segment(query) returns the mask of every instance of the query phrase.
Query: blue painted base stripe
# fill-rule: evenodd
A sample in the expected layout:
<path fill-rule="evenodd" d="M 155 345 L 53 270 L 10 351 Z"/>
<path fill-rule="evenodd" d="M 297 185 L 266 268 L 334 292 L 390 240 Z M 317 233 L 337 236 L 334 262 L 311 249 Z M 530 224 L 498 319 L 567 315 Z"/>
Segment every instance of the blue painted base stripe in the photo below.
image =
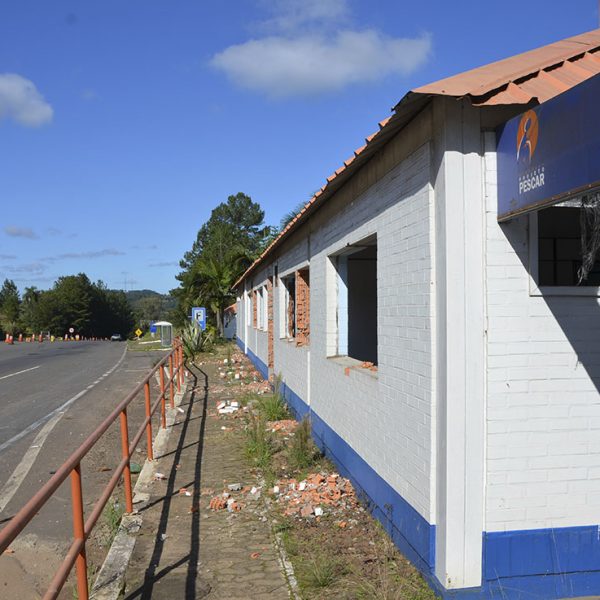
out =
<path fill-rule="evenodd" d="M 281 385 L 281 392 L 288 405 L 289 408 L 296 420 L 301 421 L 310 412 L 307 404 L 302 401 L 300 397 L 296 394 L 283 382 Z"/>
<path fill-rule="evenodd" d="M 477 588 L 450 590 L 443 587 L 433 573 L 435 561 L 435 526 L 430 524 L 416 511 L 322 419 L 286 384 L 282 384 L 282 393 L 294 417 L 299 420 L 308 415 L 311 419 L 314 439 L 319 447 L 336 465 L 342 475 L 350 479 L 362 501 L 382 524 L 398 548 L 419 569 L 434 591 L 445 600 L 551 600 L 600 595 L 600 527 L 595 525 L 580 527 L 500 532 L 483 532 L 483 586 Z M 264 363 L 249 350 L 248 356 L 263 375 L 268 372 Z M 237 343 L 243 351 L 244 345 L 238 338 Z"/>
<path fill-rule="evenodd" d="M 247 354 L 250 359 L 265 380 L 269 379 L 268 367 L 260 358 L 249 349 L 248 348 Z"/>
<path fill-rule="evenodd" d="M 433 568 L 434 560 L 435 526 L 431 525 L 353 450 L 332 428 L 313 411 L 311 411 L 313 433 L 317 444 L 326 456 L 330 457 L 344 476 L 350 478 L 358 493 L 374 515 L 382 524 L 403 553 L 422 570 L 428 571 Z"/>

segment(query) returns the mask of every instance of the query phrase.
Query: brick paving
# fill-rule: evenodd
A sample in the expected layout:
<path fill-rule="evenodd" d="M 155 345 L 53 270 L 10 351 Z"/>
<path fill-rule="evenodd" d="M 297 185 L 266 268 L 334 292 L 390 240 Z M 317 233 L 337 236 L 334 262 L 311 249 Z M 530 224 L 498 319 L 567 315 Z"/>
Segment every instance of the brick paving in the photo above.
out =
<path fill-rule="evenodd" d="M 185 396 L 171 434 L 166 452 L 156 459 L 156 471 L 165 475 L 166 479 L 153 481 L 148 487 L 149 499 L 139 506 L 143 524 L 126 576 L 125 599 L 183 599 L 204 598 L 208 600 L 289 599 L 289 588 L 280 567 L 277 552 L 273 544 L 270 524 L 261 498 L 254 498 L 246 490 L 232 493 L 243 507 L 239 512 L 214 511 L 209 508 L 210 499 L 232 483 L 251 487 L 257 482 L 243 455 L 243 437 L 239 431 L 242 419 L 220 419 L 216 417 L 215 402 L 227 397 L 229 392 L 220 391 L 218 399 L 212 392 L 218 383 L 216 364 L 205 364 L 197 371 L 198 381 L 194 392 Z M 192 494 L 179 493 L 182 488 Z M 203 390 L 207 382 L 207 393 Z"/>

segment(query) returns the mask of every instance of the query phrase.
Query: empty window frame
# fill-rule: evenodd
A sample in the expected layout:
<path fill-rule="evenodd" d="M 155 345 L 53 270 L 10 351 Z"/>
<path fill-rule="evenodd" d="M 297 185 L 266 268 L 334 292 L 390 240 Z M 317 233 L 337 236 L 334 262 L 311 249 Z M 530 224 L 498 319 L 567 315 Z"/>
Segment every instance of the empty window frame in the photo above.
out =
<path fill-rule="evenodd" d="M 596 260 L 586 280 L 579 283 L 578 271 L 582 264 L 581 219 L 581 208 L 578 202 L 570 201 L 563 204 L 540 210 L 537 215 L 538 223 L 538 286 L 600 286 L 600 261 Z"/>
<path fill-rule="evenodd" d="M 295 319 L 296 327 L 296 341 L 298 345 L 308 345 L 310 341 L 310 279 L 309 268 L 299 270 L 295 274 L 295 286 L 296 298 L 295 305 L 296 315 Z"/>
<path fill-rule="evenodd" d="M 247 290 L 244 294 L 245 321 L 245 326 L 248 327 L 250 326 L 252 317 L 252 292 Z"/>
<path fill-rule="evenodd" d="M 263 296 L 263 289 L 262 287 L 257 290 L 257 329 L 263 329 L 264 325 L 263 321 L 263 317 L 264 313 L 263 308 L 264 299 Z"/>
<path fill-rule="evenodd" d="M 268 288 L 266 285 L 262 287 L 262 329 L 266 331 L 268 328 L 268 311 L 269 293 Z"/>
<path fill-rule="evenodd" d="M 377 347 L 378 343 L 377 320 L 377 238 L 370 238 L 348 248 L 345 252 L 331 258 L 337 272 L 337 353 L 342 356 L 346 356 L 377 365 L 378 361 Z"/>
<path fill-rule="evenodd" d="M 282 288 L 282 294 L 281 319 L 282 323 L 281 338 L 295 339 L 296 335 L 296 286 L 295 273 L 281 278 Z"/>

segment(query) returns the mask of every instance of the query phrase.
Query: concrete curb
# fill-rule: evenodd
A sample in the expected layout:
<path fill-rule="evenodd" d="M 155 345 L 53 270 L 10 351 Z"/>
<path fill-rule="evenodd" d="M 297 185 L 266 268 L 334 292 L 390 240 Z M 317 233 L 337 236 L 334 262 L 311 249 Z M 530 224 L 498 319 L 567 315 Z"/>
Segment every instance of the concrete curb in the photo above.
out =
<path fill-rule="evenodd" d="M 125 574 L 135 546 L 136 536 L 142 525 L 143 519 L 135 507 L 148 501 L 150 495 L 146 491 L 156 472 L 156 462 L 146 460 L 133 490 L 134 513 L 123 516 L 119 528 L 90 593 L 90 600 L 118 600 L 122 595 L 125 585 Z M 181 404 L 188 387 L 186 380 L 180 393 L 175 393 L 175 409 L 167 408 L 167 428 L 159 430 L 154 439 L 153 447 L 155 457 L 160 457 L 164 452 L 178 411 L 177 407 Z"/>
<path fill-rule="evenodd" d="M 273 518 L 272 502 L 266 493 L 265 481 L 261 480 L 261 486 L 265 493 L 263 495 L 263 505 L 265 506 L 267 515 L 269 515 L 271 530 L 274 540 L 279 564 L 288 586 L 289 595 L 292 600 L 301 600 L 301 596 L 298 584 L 293 567 L 285 548 L 281 533 L 275 531 L 276 522 Z"/>
<path fill-rule="evenodd" d="M 276 548 L 281 569 L 287 582 L 289 591 L 290 598 L 293 600 L 301 600 L 299 588 L 295 575 L 294 569 L 285 549 L 281 534 L 276 532 L 274 535 Z"/>

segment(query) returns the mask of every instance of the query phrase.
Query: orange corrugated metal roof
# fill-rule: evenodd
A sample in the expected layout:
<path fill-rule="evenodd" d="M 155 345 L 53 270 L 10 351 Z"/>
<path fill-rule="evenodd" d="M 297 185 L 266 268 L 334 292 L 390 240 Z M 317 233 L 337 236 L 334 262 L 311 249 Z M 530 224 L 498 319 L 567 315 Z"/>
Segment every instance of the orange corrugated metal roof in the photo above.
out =
<path fill-rule="evenodd" d="M 366 143 L 355 151 L 353 156 L 344 162 L 342 166 L 326 179 L 326 183 L 314 196 L 252 265 L 246 271 L 233 286 L 236 287 L 276 248 L 289 233 L 303 222 L 378 150 L 409 122 L 426 104 L 430 97 L 441 95 L 468 99 L 476 106 L 526 105 L 544 102 L 595 75 L 600 74 L 600 28 L 592 31 L 471 70 L 412 90 L 393 108 L 394 114 L 379 123 L 379 130 L 366 138 Z"/>

